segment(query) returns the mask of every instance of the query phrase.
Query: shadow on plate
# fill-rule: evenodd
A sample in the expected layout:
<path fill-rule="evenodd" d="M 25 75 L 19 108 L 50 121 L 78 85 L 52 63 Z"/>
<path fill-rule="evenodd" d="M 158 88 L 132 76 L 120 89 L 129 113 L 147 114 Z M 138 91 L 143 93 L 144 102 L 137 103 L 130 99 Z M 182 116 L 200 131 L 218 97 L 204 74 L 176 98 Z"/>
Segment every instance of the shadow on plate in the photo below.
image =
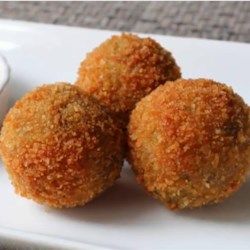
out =
<path fill-rule="evenodd" d="M 250 192 L 250 180 L 236 193 L 231 197 L 219 204 L 206 206 L 201 208 L 173 212 L 164 208 L 164 206 L 149 196 L 136 182 L 132 171 L 126 166 L 123 171 L 121 180 L 118 181 L 116 185 L 111 188 L 99 197 L 85 206 L 81 207 L 57 210 L 53 209 L 46 210 L 56 216 L 65 216 L 73 220 L 80 221 L 89 221 L 104 224 L 102 223 L 115 224 L 132 224 L 137 220 L 153 220 L 157 225 L 157 220 L 165 220 L 166 224 L 172 216 L 171 220 L 175 219 L 196 220 L 211 222 L 228 223 L 233 223 L 250 224 L 250 200 L 249 196 Z"/>
<path fill-rule="evenodd" d="M 116 184 L 99 197 L 83 207 L 72 208 L 68 209 L 64 209 L 58 210 L 52 209 L 46 210 L 50 213 L 54 213 L 56 217 L 57 216 L 64 216 L 69 217 L 74 220 L 81 221 L 87 221 L 96 222 L 101 224 L 106 223 L 112 224 L 113 223 L 131 224 L 137 219 L 141 219 L 141 217 L 145 217 L 155 209 L 159 208 L 159 204 L 153 199 L 145 193 L 143 189 L 136 184 L 134 177 L 130 169 L 127 168 L 123 170 L 122 179 Z"/>
<path fill-rule="evenodd" d="M 29 86 L 27 86 L 27 84 L 25 80 L 22 80 L 22 78 L 17 76 L 15 78 L 12 76 L 11 75 L 10 82 L 10 94 L 11 92 L 10 99 L 10 107 L 12 107 L 18 99 L 19 99 L 23 96 L 29 91 L 33 89 L 34 88 L 29 88 Z"/>
<path fill-rule="evenodd" d="M 223 202 L 215 205 L 211 205 L 204 207 L 196 209 L 183 211 L 178 214 L 187 218 L 187 217 L 198 220 L 204 220 L 213 222 L 230 223 L 235 223 L 250 224 L 250 179 L 248 182 L 243 185 L 242 188 L 231 197 L 230 197 Z"/>

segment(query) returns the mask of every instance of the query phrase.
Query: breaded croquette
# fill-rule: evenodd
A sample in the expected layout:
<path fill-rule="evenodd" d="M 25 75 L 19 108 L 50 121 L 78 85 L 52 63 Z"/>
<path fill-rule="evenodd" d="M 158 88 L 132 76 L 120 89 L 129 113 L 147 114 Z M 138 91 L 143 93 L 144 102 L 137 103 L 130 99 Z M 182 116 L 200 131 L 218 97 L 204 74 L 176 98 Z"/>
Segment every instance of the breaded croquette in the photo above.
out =
<path fill-rule="evenodd" d="M 116 35 L 107 40 L 94 50 L 88 54 L 86 59 L 81 63 L 78 74 L 78 78 L 76 84 L 82 88 L 86 92 L 92 95 L 99 100 L 101 104 L 108 108 L 121 121 L 121 125 L 125 128 L 127 124 L 128 116 L 130 112 L 135 106 L 136 102 L 149 93 L 158 86 L 169 80 L 175 80 L 181 77 L 180 70 L 170 52 L 161 47 L 157 42 L 150 38 L 141 38 L 135 35 L 129 34 L 123 34 L 121 35 Z"/>
<path fill-rule="evenodd" d="M 50 85 L 45 85 L 25 95 L 21 100 L 17 101 L 15 105 L 9 112 L 3 124 L 0 140 L 0 150 L 2 158 L 16 192 L 22 196 L 52 207 L 72 207 L 85 204 L 114 184 L 115 180 L 119 177 L 123 161 L 123 137 L 122 132 L 115 124 L 113 120 L 92 97 L 87 96 L 76 86 L 64 83 L 58 83 Z"/>
<path fill-rule="evenodd" d="M 207 79 L 187 80 L 181 79 L 174 82 L 169 82 L 159 87 L 150 94 L 142 99 L 136 106 L 131 115 L 128 128 L 130 152 L 130 160 L 138 180 L 152 196 L 161 201 L 171 209 L 178 209 L 199 207 L 207 204 L 218 203 L 236 191 L 245 180 L 247 170 L 250 164 L 250 130 L 249 107 L 233 90 L 225 85 Z"/>

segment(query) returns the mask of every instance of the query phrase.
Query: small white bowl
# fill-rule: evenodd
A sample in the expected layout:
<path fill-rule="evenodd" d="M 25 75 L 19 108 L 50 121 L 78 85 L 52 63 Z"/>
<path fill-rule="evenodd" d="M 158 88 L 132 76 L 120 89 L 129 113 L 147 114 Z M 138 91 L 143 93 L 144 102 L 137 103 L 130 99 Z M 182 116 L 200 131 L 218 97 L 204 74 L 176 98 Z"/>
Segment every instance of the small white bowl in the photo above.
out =
<path fill-rule="evenodd" d="M 1 54 L 0 57 L 0 128 L 2 123 L 2 122 L 9 108 L 9 95 L 10 97 L 9 88 L 9 83 L 10 73 L 10 69 L 6 60 Z"/>

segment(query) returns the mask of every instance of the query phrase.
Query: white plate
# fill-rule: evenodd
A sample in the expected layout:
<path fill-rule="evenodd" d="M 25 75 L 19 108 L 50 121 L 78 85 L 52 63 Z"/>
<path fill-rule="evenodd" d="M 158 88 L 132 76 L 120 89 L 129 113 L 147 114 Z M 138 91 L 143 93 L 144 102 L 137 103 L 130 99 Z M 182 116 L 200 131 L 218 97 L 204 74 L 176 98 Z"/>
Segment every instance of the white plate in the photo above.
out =
<path fill-rule="evenodd" d="M 250 201 L 249 197 L 250 189 L 250 183 L 245 184 L 240 191 L 231 198 L 221 204 L 188 211 L 174 213 L 166 209 L 160 204 L 145 194 L 135 181 L 133 176 L 126 167 L 117 185 L 93 202 L 82 208 L 56 210 L 45 208 L 15 195 L 4 170 L 0 166 L 0 246 L 17 242 L 19 247 L 28 243 L 33 246 L 62 248 L 97 249 L 223 249 L 250 249 Z M 74 81 L 79 63 L 86 53 L 110 36 L 114 32 L 75 28 L 9 21 L 0 21 L 0 51 L 5 54 L 12 68 L 12 77 L 11 84 L 13 88 L 12 96 L 13 100 L 21 96 L 27 91 L 42 83 L 58 81 Z M 184 77 L 206 77 L 230 84 L 249 103 L 250 99 L 249 70 L 250 44 L 245 44 L 152 35 L 157 40 L 164 46 L 171 50 L 182 68 Z"/>

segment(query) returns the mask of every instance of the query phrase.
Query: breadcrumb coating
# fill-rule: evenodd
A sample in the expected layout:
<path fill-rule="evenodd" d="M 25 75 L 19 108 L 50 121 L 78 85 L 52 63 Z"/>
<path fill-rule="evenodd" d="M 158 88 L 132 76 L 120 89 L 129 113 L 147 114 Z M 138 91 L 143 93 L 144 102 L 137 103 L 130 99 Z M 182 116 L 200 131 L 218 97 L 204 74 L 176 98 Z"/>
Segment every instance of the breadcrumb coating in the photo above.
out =
<path fill-rule="evenodd" d="M 136 102 L 149 93 L 158 86 L 169 80 L 175 80 L 181 77 L 180 70 L 170 52 L 161 47 L 157 42 L 150 38 L 141 38 L 135 35 L 125 33 L 121 35 L 116 35 L 107 40 L 94 50 L 88 54 L 85 60 L 81 63 L 78 74 L 78 78 L 76 84 L 82 88 L 86 92 L 92 95 L 99 100 L 102 104 L 108 108 L 121 120 L 122 124 L 127 125 L 128 118 L 128 114 L 135 106 Z"/>
<path fill-rule="evenodd" d="M 187 80 L 181 79 L 174 82 L 170 82 L 160 86 L 150 94 L 142 99 L 136 106 L 131 115 L 128 127 L 130 154 L 130 160 L 138 180 L 153 197 L 160 200 L 171 209 L 193 208 L 208 204 L 220 202 L 237 190 L 244 181 L 250 164 L 250 127 L 249 108 L 239 96 L 230 88 L 225 85 L 207 79 Z"/>
<path fill-rule="evenodd" d="M 58 208 L 65 207 L 73 207 L 79 205 L 83 205 L 91 200 L 113 184 L 115 180 L 119 177 L 123 160 L 123 132 L 115 124 L 113 120 L 92 97 L 87 96 L 76 86 L 65 83 L 58 83 L 49 85 L 45 85 L 27 94 L 15 104 L 6 117 L 1 133 L 0 142 L 0 152 L 7 170 L 17 193 L 39 203 Z"/>

